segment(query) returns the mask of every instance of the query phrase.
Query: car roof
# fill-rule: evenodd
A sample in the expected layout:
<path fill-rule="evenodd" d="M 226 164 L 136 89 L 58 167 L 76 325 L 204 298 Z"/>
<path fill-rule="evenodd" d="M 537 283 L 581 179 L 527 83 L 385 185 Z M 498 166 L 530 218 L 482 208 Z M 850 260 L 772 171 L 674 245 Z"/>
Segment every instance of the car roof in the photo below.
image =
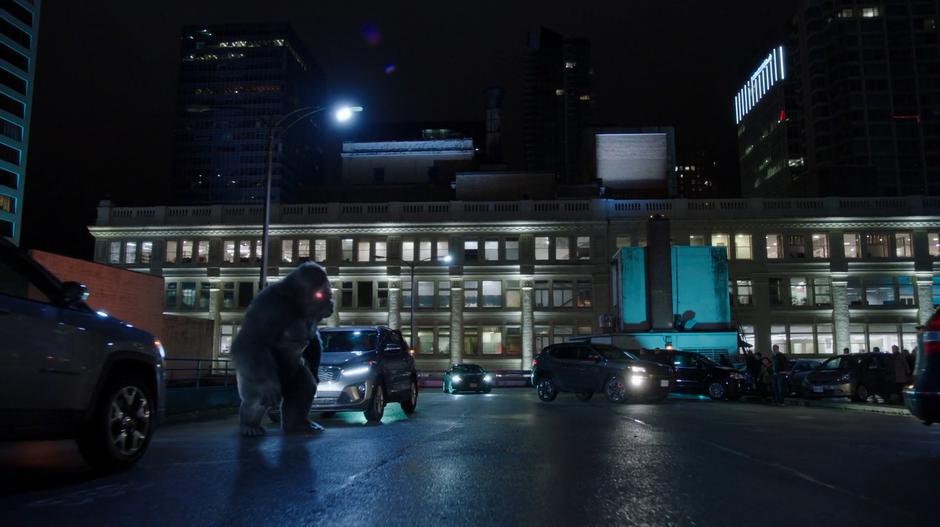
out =
<path fill-rule="evenodd" d="M 322 332 L 333 332 L 360 331 L 393 331 L 387 326 L 343 326 L 339 327 L 329 327 L 317 328 Z"/>

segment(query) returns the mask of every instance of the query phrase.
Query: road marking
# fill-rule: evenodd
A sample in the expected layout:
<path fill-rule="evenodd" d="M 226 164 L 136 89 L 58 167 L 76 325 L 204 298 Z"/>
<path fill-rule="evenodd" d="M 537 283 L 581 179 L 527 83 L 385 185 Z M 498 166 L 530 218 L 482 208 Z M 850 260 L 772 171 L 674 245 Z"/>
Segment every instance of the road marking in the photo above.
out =
<path fill-rule="evenodd" d="M 917 519 L 917 516 L 908 511 L 887 504 L 865 495 L 856 493 L 851 491 L 822 481 L 810 475 L 788 466 L 778 463 L 764 460 L 725 446 L 709 441 L 701 441 L 704 443 L 717 449 L 730 454 L 747 460 L 751 462 L 758 463 L 785 473 L 812 484 L 832 491 L 861 501 L 866 501 L 885 509 L 902 514 L 912 519 Z"/>

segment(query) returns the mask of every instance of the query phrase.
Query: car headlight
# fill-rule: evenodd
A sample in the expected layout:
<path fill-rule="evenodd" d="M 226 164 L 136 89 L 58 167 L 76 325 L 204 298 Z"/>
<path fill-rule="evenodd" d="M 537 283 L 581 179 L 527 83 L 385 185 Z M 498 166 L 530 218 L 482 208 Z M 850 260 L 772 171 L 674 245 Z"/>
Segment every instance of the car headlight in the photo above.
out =
<path fill-rule="evenodd" d="M 630 378 L 630 384 L 635 387 L 643 385 L 645 379 L 643 376 L 637 375 L 631 375 Z"/>
<path fill-rule="evenodd" d="M 489 383 L 493 381 L 493 378 L 491 374 L 487 374 L 483 376 L 483 381 Z"/>
<path fill-rule="evenodd" d="M 849 373 L 845 373 L 836 379 L 836 382 L 849 382 L 850 380 L 850 375 Z"/>
<path fill-rule="evenodd" d="M 462 379 L 460 375 L 454 375 L 452 378 L 452 382 L 455 383 L 460 383 Z"/>
<path fill-rule="evenodd" d="M 646 373 L 647 371 L 645 367 L 641 366 L 630 366 L 629 368 L 631 372 L 638 373 Z"/>
<path fill-rule="evenodd" d="M 737 380 L 741 380 L 746 379 L 744 375 L 740 373 L 731 373 L 729 376 L 730 379 Z"/>
<path fill-rule="evenodd" d="M 342 376 L 346 377 L 350 377 L 358 375 L 364 374 L 370 371 L 370 366 L 359 366 L 361 367 L 356 367 L 348 369 L 342 369 Z"/>
<path fill-rule="evenodd" d="M 159 354 L 161 358 L 161 359 L 165 359 L 165 350 L 162 344 L 159 340 L 154 340 L 153 344 L 155 348 Z"/>

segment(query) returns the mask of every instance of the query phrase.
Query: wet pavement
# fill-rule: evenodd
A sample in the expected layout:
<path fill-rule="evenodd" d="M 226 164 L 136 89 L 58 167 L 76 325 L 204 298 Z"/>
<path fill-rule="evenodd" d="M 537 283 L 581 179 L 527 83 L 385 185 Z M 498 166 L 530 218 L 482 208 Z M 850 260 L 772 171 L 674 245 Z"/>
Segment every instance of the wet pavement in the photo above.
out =
<path fill-rule="evenodd" d="M 328 429 L 315 437 L 285 437 L 275 430 L 262 439 L 240 440 L 234 417 L 162 427 L 145 458 L 131 471 L 98 477 L 83 466 L 70 442 L 0 444 L 0 508 L 3 525 L 554 525 L 938 525 L 940 504 L 940 426 L 926 427 L 910 417 L 743 403 L 722 403 L 686 398 L 655 405 L 612 405 L 599 396 L 585 404 L 566 394 L 550 404 L 540 403 L 531 389 L 501 389 L 489 395 L 421 393 L 417 413 L 408 418 L 392 403 L 381 425 L 368 425 L 360 414 L 343 414 L 319 421 Z"/>

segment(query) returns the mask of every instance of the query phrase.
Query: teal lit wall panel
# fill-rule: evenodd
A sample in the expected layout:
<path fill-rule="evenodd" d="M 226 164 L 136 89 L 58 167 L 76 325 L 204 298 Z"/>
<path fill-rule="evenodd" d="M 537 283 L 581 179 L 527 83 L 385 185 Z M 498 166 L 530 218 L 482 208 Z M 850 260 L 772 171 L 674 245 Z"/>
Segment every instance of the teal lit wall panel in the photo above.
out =
<path fill-rule="evenodd" d="M 687 246 L 673 246 L 672 252 L 673 313 L 681 318 L 688 310 L 694 312 L 696 324 L 693 329 L 711 329 L 727 327 L 730 323 L 730 301 L 728 287 L 728 266 L 725 248 L 704 246 L 691 247 Z"/>
<path fill-rule="evenodd" d="M 645 249 L 638 247 L 620 248 L 619 259 L 621 286 L 619 302 L 621 307 L 621 315 L 624 326 L 647 324 L 647 297 L 645 263 Z"/>

